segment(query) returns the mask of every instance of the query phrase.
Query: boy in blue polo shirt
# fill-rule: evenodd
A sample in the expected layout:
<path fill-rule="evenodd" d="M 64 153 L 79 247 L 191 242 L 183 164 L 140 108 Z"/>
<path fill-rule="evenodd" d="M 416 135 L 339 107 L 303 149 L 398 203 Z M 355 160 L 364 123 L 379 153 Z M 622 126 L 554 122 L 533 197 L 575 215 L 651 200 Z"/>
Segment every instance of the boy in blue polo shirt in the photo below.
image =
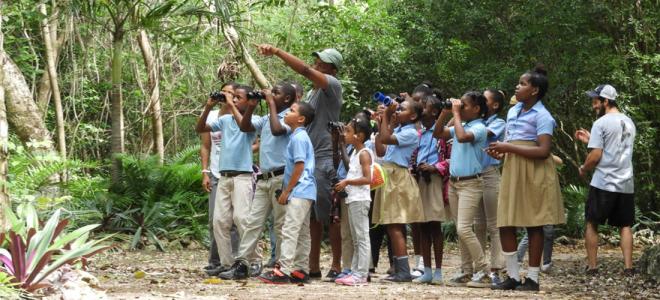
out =
<path fill-rule="evenodd" d="M 275 192 L 282 187 L 286 159 L 285 155 L 291 130 L 282 120 L 296 98 L 296 91 L 294 86 L 287 82 L 280 82 L 271 89 L 266 89 L 262 91 L 268 104 L 269 114 L 258 118 L 256 122 L 252 119 L 252 115 L 259 102 L 259 99 L 250 99 L 243 115 L 237 109 L 233 109 L 234 116 L 243 132 L 255 132 L 259 134 L 260 138 L 259 157 L 261 173 L 257 178 L 256 188 L 245 231 L 241 239 L 237 259 L 231 269 L 218 275 L 223 279 L 246 279 L 248 275 L 253 277 L 259 275 L 262 256 L 256 251 L 258 242 L 262 235 L 263 227 L 269 215 L 273 212 L 275 233 L 277 242 L 277 253 L 275 257 L 279 258 L 281 243 L 281 229 L 284 219 L 285 207 L 277 203 Z M 248 261 L 252 267 L 248 273 Z"/>
<path fill-rule="evenodd" d="M 480 92 L 468 92 L 460 99 L 452 99 L 452 113 L 454 117 L 453 127 L 449 128 L 444 125 L 449 114 L 448 109 L 444 109 L 437 120 L 434 137 L 446 139 L 453 138 L 453 143 L 450 161 L 450 182 L 448 195 L 452 217 L 456 220 L 457 233 L 459 237 L 459 247 L 461 255 L 461 269 L 462 273 L 449 281 L 448 286 L 490 287 L 492 283 L 489 274 L 489 270 L 482 246 L 472 229 L 474 219 L 479 211 L 483 188 L 482 172 L 483 168 L 481 162 L 485 154 L 483 149 L 487 148 L 487 131 L 482 118 L 484 117 L 487 111 L 486 98 Z M 473 277 L 473 271 L 477 271 Z"/>
<path fill-rule="evenodd" d="M 285 206 L 286 212 L 282 230 L 282 237 L 279 266 L 272 270 L 258 277 L 263 283 L 278 284 L 307 281 L 308 276 L 310 245 L 311 241 L 309 228 L 310 210 L 316 199 L 316 182 L 314 176 L 315 161 L 313 146 L 305 128 L 314 118 L 314 109 L 308 103 L 295 103 L 291 107 L 289 112 L 284 117 L 285 124 L 289 126 L 293 132 L 286 150 L 286 161 L 284 178 L 281 193 L 278 198 L 278 203 Z"/>
<path fill-rule="evenodd" d="M 220 158 L 219 176 L 213 216 L 214 233 L 222 266 L 206 273 L 210 275 L 216 275 L 229 269 L 234 263 L 235 259 L 232 254 L 230 235 L 230 231 L 232 224 L 236 225 L 239 237 L 243 236 L 252 199 L 253 188 L 252 179 L 252 145 L 256 137 L 255 133 L 242 133 L 233 115 L 224 115 L 207 125 L 206 120 L 211 109 L 219 102 L 209 98 L 206 104 L 201 117 L 197 122 L 196 129 L 197 133 L 221 131 L 223 137 L 221 141 L 222 154 Z M 234 94 L 224 93 L 226 102 L 230 107 L 235 106 L 241 112 L 246 109 L 248 100 L 247 95 L 253 88 L 246 86 L 239 86 L 234 89 Z"/>

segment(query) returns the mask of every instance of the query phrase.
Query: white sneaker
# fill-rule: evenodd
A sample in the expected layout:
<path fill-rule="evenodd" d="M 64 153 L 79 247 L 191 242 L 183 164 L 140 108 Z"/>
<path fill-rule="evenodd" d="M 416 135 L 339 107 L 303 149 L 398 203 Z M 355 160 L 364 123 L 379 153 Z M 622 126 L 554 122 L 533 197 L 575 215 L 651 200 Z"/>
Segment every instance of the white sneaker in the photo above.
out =
<path fill-rule="evenodd" d="M 552 266 L 552 262 L 551 262 L 547 264 L 543 264 L 540 269 L 541 272 L 546 273 L 550 273 Z"/>
<path fill-rule="evenodd" d="M 491 278 L 488 273 L 483 271 L 480 271 L 473 275 L 473 276 L 471 281 L 467 283 L 467 286 L 470 287 L 483 288 L 490 287 L 492 286 L 492 282 Z"/>
<path fill-rule="evenodd" d="M 417 277 L 421 277 L 424 273 L 422 270 L 414 269 L 410 271 L 410 273 L 412 277 L 417 278 Z"/>

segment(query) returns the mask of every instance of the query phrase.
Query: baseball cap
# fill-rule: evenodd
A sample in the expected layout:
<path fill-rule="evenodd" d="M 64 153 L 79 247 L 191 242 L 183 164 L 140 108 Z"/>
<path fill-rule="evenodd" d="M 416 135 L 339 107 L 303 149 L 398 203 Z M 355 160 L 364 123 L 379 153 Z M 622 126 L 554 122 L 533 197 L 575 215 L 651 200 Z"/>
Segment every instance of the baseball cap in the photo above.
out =
<path fill-rule="evenodd" d="M 342 56 L 336 49 L 332 48 L 328 48 L 323 50 L 319 52 L 313 52 L 312 55 L 317 57 L 323 62 L 332 64 L 336 67 L 334 68 L 340 69 L 342 65 L 343 58 Z"/>
<path fill-rule="evenodd" d="M 618 95 L 615 88 L 612 86 L 608 84 L 603 84 L 605 85 L 600 85 L 595 88 L 594 90 L 586 92 L 586 95 L 590 97 L 590 98 L 599 97 L 605 98 L 614 101 Z"/>

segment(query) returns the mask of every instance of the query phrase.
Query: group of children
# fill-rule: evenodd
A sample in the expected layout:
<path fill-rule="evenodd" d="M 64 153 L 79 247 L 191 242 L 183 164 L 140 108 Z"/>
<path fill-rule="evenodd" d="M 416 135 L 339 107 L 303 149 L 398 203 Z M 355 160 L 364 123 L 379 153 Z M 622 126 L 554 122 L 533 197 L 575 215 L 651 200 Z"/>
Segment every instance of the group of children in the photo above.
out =
<path fill-rule="evenodd" d="M 385 281 L 443 284 L 442 272 L 443 242 L 442 222 L 453 220 L 457 229 L 461 259 L 461 273 L 446 283 L 452 285 L 500 289 L 539 290 L 538 272 L 543 246 L 543 226 L 562 223 L 564 216 L 555 166 L 550 154 L 551 142 L 555 121 L 541 102 L 549 86 L 545 70 L 537 69 L 522 74 L 516 89 L 517 103 L 509 111 L 505 121 L 497 116 L 504 105 L 505 94 L 498 90 L 465 93 L 460 99 L 445 100 L 427 83 L 420 84 L 411 95 L 402 95 L 403 101 L 379 106 L 375 112 L 366 110 L 355 115 L 346 125 L 332 126 L 326 130 L 333 133 L 335 162 L 338 177 L 331 193 L 341 201 L 341 213 L 343 270 L 333 279 L 338 285 L 366 285 L 377 261 L 383 231 L 387 233 L 393 269 Z M 319 152 L 307 131 L 319 111 L 318 104 L 301 102 L 296 83 L 282 81 L 272 88 L 262 90 L 269 112 L 261 118 L 253 115 L 260 100 L 248 97 L 252 87 L 227 83 L 222 90 L 226 104 L 217 118 L 209 119 L 209 112 L 219 101 L 209 98 L 196 128 L 197 132 L 220 132 L 222 152 L 216 160 L 217 190 L 211 215 L 214 236 L 221 264 L 208 273 L 226 279 L 242 279 L 254 276 L 267 283 L 306 282 L 310 277 L 310 222 L 323 180 L 333 180 L 318 175 Z M 264 225 L 271 214 L 277 243 L 273 270 L 261 274 L 260 265 L 262 259 L 257 247 Z M 521 280 L 516 252 L 516 230 L 519 226 L 527 229 L 529 249 L 529 268 L 526 279 Z M 416 252 L 423 256 L 423 267 L 411 272 L 406 240 L 407 228 L 411 228 Z M 277 49 L 260 48 L 261 54 L 278 55 L 295 70 L 309 78 L 309 70 L 301 67 Z M 252 151 L 259 147 L 259 174 L 253 184 Z M 236 226 L 239 242 L 237 251 L 232 254 L 230 233 L 232 225 Z M 372 191 L 373 172 L 380 172 L 379 178 L 387 178 L 381 186 Z M 485 252 L 487 234 L 490 238 L 490 263 Z M 497 274 L 506 267 L 508 277 L 502 281 Z M 381 238 L 374 239 L 378 228 Z M 436 259 L 432 270 L 432 257 Z"/>

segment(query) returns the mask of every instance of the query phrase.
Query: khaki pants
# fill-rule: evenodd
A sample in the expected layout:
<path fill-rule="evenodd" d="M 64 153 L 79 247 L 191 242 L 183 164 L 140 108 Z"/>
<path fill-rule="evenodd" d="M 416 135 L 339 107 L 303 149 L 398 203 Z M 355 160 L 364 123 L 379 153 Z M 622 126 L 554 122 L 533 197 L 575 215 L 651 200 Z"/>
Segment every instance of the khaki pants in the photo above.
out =
<path fill-rule="evenodd" d="M 349 224 L 349 219 L 348 206 L 346 205 L 345 199 L 341 201 L 340 214 L 341 245 L 342 255 L 342 266 L 343 270 L 351 269 L 353 257 L 354 248 L 352 234 Z"/>
<path fill-rule="evenodd" d="M 257 244 L 263 233 L 264 225 L 272 210 L 274 219 L 273 224 L 277 242 L 277 252 L 275 257 L 279 260 L 281 244 L 282 225 L 284 221 L 285 211 L 285 206 L 278 203 L 275 197 L 276 190 L 282 188 L 283 174 L 275 177 L 264 180 L 257 181 L 256 188 L 243 234 L 241 238 L 237 259 L 244 262 L 250 261 L 250 263 L 261 263 L 262 256 L 257 246 Z"/>
<path fill-rule="evenodd" d="M 232 223 L 236 225 L 240 237 L 242 237 L 246 226 L 252 200 L 253 187 L 251 174 L 244 174 L 233 177 L 223 177 L 219 178 L 215 202 L 213 218 L 214 235 L 217 245 L 221 263 L 225 266 L 231 266 L 235 261 L 232 254 L 230 234 Z"/>
<path fill-rule="evenodd" d="M 459 248 L 461 255 L 461 269 L 464 274 L 470 274 L 476 271 L 488 271 L 488 266 L 486 262 L 482 247 L 472 229 L 473 222 L 478 210 L 482 195 L 482 178 L 468 180 L 455 182 L 450 181 L 448 194 L 452 216 L 456 221 L 457 232 L 459 239 Z"/>
<path fill-rule="evenodd" d="M 483 171 L 483 196 L 480 205 L 479 212 L 474 221 L 475 232 L 480 243 L 483 249 L 486 250 L 487 234 L 490 235 L 490 262 L 491 268 L 500 269 L 504 268 L 504 259 L 500 242 L 499 229 L 497 226 L 497 207 L 500 179 L 500 173 L 496 166 L 490 166 Z"/>
<path fill-rule="evenodd" d="M 311 246 L 310 229 L 309 231 L 310 214 L 313 201 L 299 198 L 291 198 L 286 206 L 286 212 L 282 229 L 281 253 L 279 262 L 281 271 L 285 274 L 289 275 L 295 270 L 301 270 L 309 273 L 309 255 Z"/>

